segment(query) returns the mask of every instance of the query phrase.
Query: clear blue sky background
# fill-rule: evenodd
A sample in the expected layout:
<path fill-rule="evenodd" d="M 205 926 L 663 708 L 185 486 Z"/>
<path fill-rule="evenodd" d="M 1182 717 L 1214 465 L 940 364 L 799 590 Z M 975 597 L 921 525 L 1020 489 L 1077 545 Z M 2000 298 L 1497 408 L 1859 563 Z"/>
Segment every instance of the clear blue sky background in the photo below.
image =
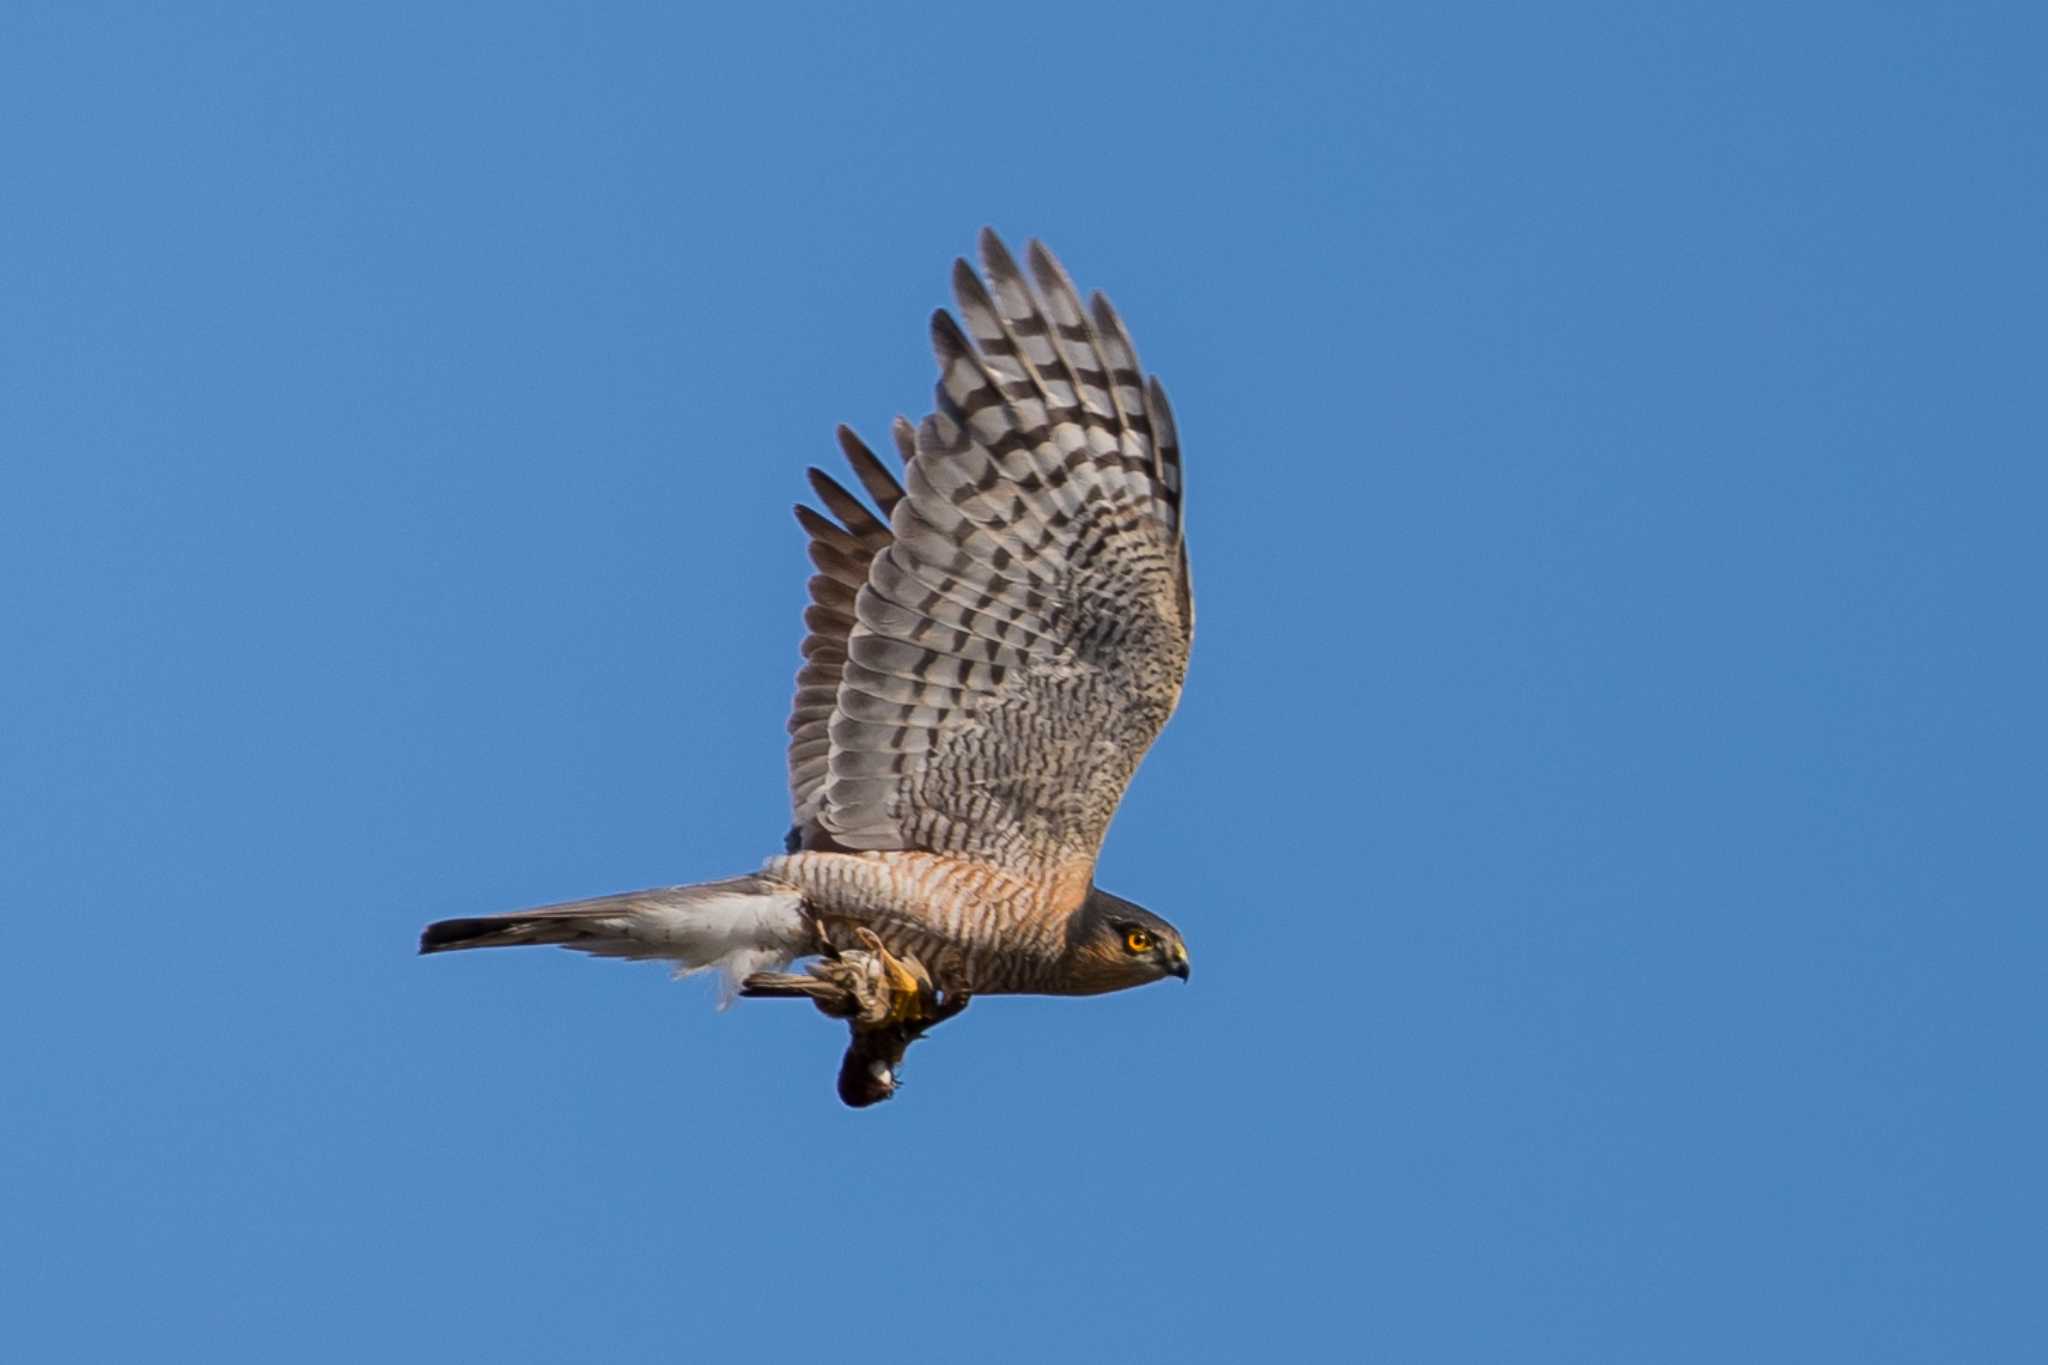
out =
<path fill-rule="evenodd" d="M 0 12 L 0 599 L 7 653 L 0 674 L 0 1331 L 12 1359 L 773 1359 L 820 1331 L 851 1336 L 835 1358 L 1237 1359 L 1286 1347 L 1382 1361 L 2014 1361 L 2043 1341 L 2044 555 L 2043 320 L 2048 314 L 2048 29 L 2034 4 L 900 8 L 15 4 Z M 776 848 L 786 819 L 780 746 L 807 568 L 788 507 L 842 419 L 873 435 L 929 399 L 924 318 L 980 225 L 1045 238 L 1121 307 L 1184 419 L 1201 624 L 1190 690 L 1110 837 L 1102 879 L 1184 926 L 1195 979 L 1088 1002 L 987 1000 L 914 1053 L 899 1102 L 853 1114 L 832 1097 L 839 1031 L 796 1006 L 712 1011 L 704 984 L 556 952 L 414 958 L 423 920 L 743 871 Z"/>

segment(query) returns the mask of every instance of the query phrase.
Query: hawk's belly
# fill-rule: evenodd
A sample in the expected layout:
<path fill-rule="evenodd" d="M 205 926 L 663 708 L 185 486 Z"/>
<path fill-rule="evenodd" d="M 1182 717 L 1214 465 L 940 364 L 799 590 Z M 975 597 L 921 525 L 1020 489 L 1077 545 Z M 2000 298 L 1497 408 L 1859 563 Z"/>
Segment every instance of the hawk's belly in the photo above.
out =
<path fill-rule="evenodd" d="M 763 865 L 762 875 L 796 886 L 836 946 L 852 946 L 844 926 L 857 923 L 873 929 L 893 954 L 918 958 L 941 990 L 980 994 L 1057 993 L 1054 972 L 1065 946 L 1065 922 L 1070 910 L 1051 910 L 1032 885 L 989 865 L 927 852 L 892 851 L 859 853 L 807 852 L 772 858 Z"/>

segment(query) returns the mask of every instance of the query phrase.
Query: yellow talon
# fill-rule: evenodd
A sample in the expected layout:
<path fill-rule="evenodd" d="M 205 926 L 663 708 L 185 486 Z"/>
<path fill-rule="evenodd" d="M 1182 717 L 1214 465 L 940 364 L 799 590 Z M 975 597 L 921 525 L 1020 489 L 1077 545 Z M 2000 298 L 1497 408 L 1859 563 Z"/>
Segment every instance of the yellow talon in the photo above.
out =
<path fill-rule="evenodd" d="M 861 927 L 855 931 L 863 944 L 874 956 L 881 967 L 889 994 L 885 1014 L 889 1023 L 928 1022 L 929 1000 L 934 994 L 928 977 L 914 959 L 907 963 L 891 954 L 871 930 Z"/>

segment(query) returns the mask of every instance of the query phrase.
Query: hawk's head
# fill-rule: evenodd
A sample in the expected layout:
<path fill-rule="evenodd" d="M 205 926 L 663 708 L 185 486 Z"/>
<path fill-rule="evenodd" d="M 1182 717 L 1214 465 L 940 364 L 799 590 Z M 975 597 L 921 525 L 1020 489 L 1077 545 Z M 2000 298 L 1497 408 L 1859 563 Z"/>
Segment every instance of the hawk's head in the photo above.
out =
<path fill-rule="evenodd" d="M 1129 988 L 1170 976 L 1189 979 L 1189 954 L 1179 931 L 1165 920 L 1135 904 L 1092 886 L 1087 899 L 1069 921 L 1065 962 L 1066 987 L 1076 993 L 1090 994 Z"/>

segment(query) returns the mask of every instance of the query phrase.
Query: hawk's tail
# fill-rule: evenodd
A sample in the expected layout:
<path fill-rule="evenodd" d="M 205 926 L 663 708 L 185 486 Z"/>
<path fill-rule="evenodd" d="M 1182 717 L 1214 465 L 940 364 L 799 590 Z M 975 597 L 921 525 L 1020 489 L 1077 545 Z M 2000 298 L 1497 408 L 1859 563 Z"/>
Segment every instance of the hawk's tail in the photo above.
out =
<path fill-rule="evenodd" d="M 557 945 L 604 956 L 674 961 L 681 975 L 716 967 L 723 975 L 723 997 L 729 999 L 740 981 L 752 973 L 786 967 L 797 957 L 816 950 L 811 921 L 804 912 L 801 893 L 786 884 L 755 875 L 699 885 L 662 888 L 536 908 L 506 915 L 442 920 L 427 926 L 420 937 L 420 953 L 530 944 Z"/>

